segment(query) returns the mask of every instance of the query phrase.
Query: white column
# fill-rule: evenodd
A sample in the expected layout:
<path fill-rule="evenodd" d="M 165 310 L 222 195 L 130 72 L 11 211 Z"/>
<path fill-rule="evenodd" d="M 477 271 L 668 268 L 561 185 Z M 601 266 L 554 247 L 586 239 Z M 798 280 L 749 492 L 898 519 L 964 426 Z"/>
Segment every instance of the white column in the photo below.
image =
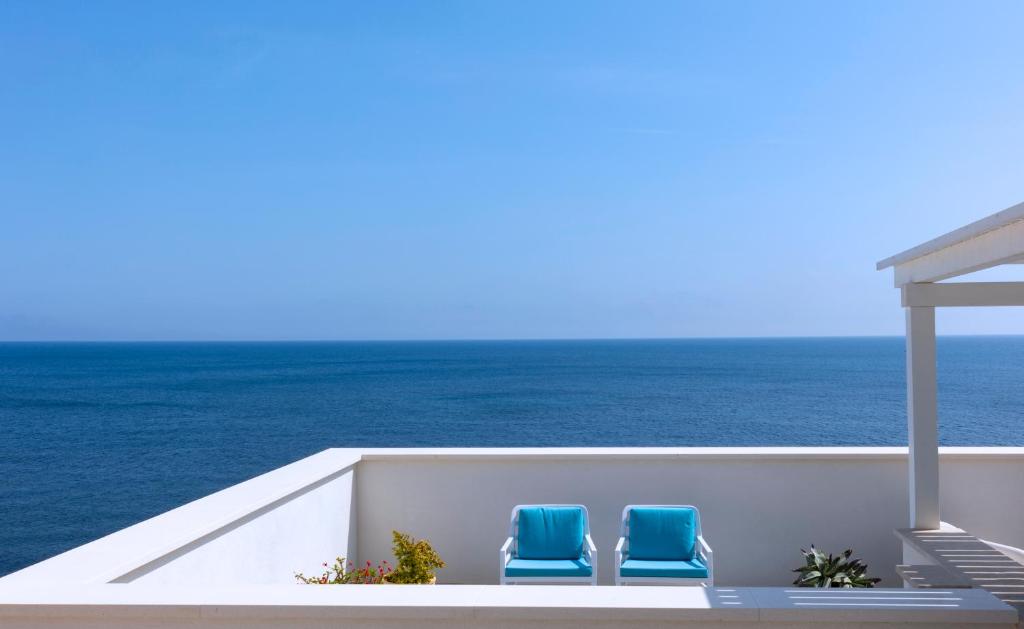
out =
<path fill-rule="evenodd" d="M 934 307 L 907 307 L 906 312 L 906 350 L 909 457 L 910 527 L 922 529 L 938 529 L 940 525 L 937 426 L 937 397 L 935 311 Z"/>

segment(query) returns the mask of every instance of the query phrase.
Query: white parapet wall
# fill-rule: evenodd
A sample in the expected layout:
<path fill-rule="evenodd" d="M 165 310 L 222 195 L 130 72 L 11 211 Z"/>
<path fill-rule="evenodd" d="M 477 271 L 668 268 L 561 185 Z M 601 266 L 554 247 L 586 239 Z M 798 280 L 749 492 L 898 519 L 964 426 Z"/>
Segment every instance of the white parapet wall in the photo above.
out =
<path fill-rule="evenodd" d="M 813 543 L 834 553 L 851 546 L 888 585 L 898 585 L 893 566 L 901 561 L 901 547 L 892 530 L 907 523 L 907 452 L 895 448 L 592 448 L 588 449 L 331 449 L 229 488 L 0 579 L 0 626 L 126 626 L 197 627 L 329 626 L 396 627 L 413 621 L 423 626 L 603 626 L 639 622 L 649 626 L 698 626 L 725 621 L 738 626 L 895 626 L 899 625 L 1016 626 L 1016 612 L 983 590 L 831 592 L 793 589 L 791 569 L 800 563 L 799 549 Z M 715 588 L 496 586 L 498 549 L 506 535 L 510 510 L 518 503 L 583 503 L 590 509 L 601 583 L 609 584 L 621 510 L 628 503 L 694 504 L 701 510 L 704 533 L 715 552 Z M 1024 476 L 1024 448 L 942 449 L 942 517 L 988 539 L 1024 547 L 1024 502 L 1016 498 Z M 429 539 L 447 562 L 436 586 L 304 586 L 295 584 L 293 572 L 317 573 L 323 562 L 344 555 L 359 562 L 391 559 L 392 529 Z"/>
<path fill-rule="evenodd" d="M 200 586 L 234 584 L 295 584 L 294 572 L 320 573 L 322 562 L 337 555 L 354 555 L 356 536 L 354 494 L 354 475 L 359 456 L 336 449 L 328 450 L 185 505 L 2 578 L 0 585 L 17 583 L 46 584 L 74 582 L 86 584 L 127 583 Z"/>
<path fill-rule="evenodd" d="M 902 590 L 816 590 L 776 588 L 704 588 L 585 586 L 496 586 L 466 585 L 414 586 L 271 586 L 187 588 L 138 585 L 112 585 L 30 591 L 0 590 L 0 625 L 5 629 L 57 628 L 66 629 L 146 628 L 175 629 L 251 629 L 274 628 L 303 629 L 403 629 L 410 626 L 440 629 L 484 628 L 489 629 L 556 629 L 632 627 L 688 629 L 702 627 L 801 629 L 896 629 L 945 627 L 988 629 L 1017 627 L 1017 613 L 981 589 L 922 592 Z"/>
<path fill-rule="evenodd" d="M 628 504 L 693 504 L 700 509 L 704 535 L 715 552 L 715 584 L 743 586 L 784 586 L 792 581 L 791 569 L 801 563 L 800 549 L 814 545 L 835 553 L 851 547 L 888 586 L 900 585 L 893 567 L 901 561 L 902 549 L 892 530 L 908 525 L 907 449 L 903 448 L 589 448 L 585 449 L 433 450 L 381 450 L 363 452 L 356 483 L 360 499 L 358 556 L 362 561 L 389 557 L 391 528 L 428 538 L 450 565 L 439 577 L 445 583 L 498 583 L 497 550 L 505 539 L 511 507 L 523 503 L 578 503 L 587 505 L 599 558 L 599 582 L 609 584 L 614 580 L 610 570 L 623 507 Z M 1024 478 L 1024 448 L 944 448 L 941 453 L 943 517 L 987 539 L 1015 546 L 1024 544 L 1024 502 L 1017 497 Z"/>
<path fill-rule="evenodd" d="M 250 514 L 119 577 L 116 583 L 217 585 L 227 583 L 278 584 L 295 584 L 295 572 L 318 576 L 322 571 L 322 559 L 332 563 L 335 558 L 355 555 L 349 551 L 354 547 L 355 527 L 351 525 L 351 515 L 355 512 L 353 503 L 354 466 L 349 466 L 325 476 L 277 500 L 253 510 Z"/>

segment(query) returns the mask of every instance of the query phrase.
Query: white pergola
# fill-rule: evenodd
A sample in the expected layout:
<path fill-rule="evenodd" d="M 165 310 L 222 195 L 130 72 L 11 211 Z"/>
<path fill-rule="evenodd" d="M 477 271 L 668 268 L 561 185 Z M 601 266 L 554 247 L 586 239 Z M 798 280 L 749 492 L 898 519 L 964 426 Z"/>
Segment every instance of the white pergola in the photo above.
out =
<path fill-rule="evenodd" d="M 909 456 L 910 525 L 914 529 L 938 529 L 940 525 L 937 426 L 937 405 L 935 307 L 1024 306 L 1024 282 L 940 282 L 999 265 L 1024 263 L 1024 202 L 881 261 L 877 263 L 877 270 L 893 267 L 895 286 L 901 290 L 902 304 L 906 312 L 906 350 Z"/>

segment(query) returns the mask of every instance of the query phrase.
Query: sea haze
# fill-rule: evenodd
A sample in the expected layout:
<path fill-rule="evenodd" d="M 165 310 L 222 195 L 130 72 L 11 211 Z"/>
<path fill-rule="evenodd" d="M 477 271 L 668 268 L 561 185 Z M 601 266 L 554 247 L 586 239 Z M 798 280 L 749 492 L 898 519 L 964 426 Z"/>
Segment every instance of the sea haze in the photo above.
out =
<path fill-rule="evenodd" d="M 309 454 L 333 446 L 633 446 L 904 445 L 906 441 L 903 338 L 825 338 L 598 341 L 306 343 L 0 343 L 0 575 Z M 1023 445 L 1024 337 L 947 337 L 939 339 L 940 441 L 947 445 Z"/>

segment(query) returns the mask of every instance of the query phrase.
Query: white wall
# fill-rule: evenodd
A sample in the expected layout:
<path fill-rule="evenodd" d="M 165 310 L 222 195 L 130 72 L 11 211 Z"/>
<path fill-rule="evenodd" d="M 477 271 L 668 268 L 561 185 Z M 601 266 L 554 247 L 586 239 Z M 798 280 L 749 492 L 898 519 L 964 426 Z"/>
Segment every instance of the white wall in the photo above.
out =
<path fill-rule="evenodd" d="M 293 495 L 271 504 L 169 555 L 119 578 L 116 582 L 172 585 L 259 584 L 295 584 L 294 572 L 303 572 L 307 575 L 321 574 L 324 562 L 333 563 L 335 557 L 349 555 L 349 543 L 354 549 L 355 531 L 350 515 L 354 512 L 354 467 L 305 488 Z"/>
<path fill-rule="evenodd" d="M 583 449 L 488 449 L 328 450 L 204 498 L 0 579 L 0 586 L 9 583 L 127 583 L 186 586 L 292 584 L 294 571 L 317 573 L 321 562 L 351 553 L 358 562 L 391 559 L 392 528 L 430 539 L 450 566 L 439 573 L 440 583 L 497 583 L 497 551 L 506 535 L 509 512 L 516 503 L 579 502 L 590 508 L 601 583 L 612 582 L 612 550 L 617 539 L 621 508 L 628 503 L 691 503 L 701 508 L 705 536 L 715 550 L 716 585 L 788 586 L 801 559 L 799 551 L 812 543 L 835 553 L 851 546 L 885 585 L 899 585 L 893 567 L 901 561 L 901 547 L 892 529 L 907 526 L 907 450 L 895 448 L 587 448 Z M 987 540 L 1024 548 L 1024 448 L 950 448 L 940 452 L 943 519 Z"/>
<path fill-rule="evenodd" d="M 50 586 L 55 583 L 94 584 L 139 582 L 144 584 L 196 586 L 219 585 L 294 584 L 294 571 L 317 572 L 322 563 L 355 549 L 354 486 L 359 453 L 332 448 L 199 499 L 1 578 L 0 590 L 9 585 Z"/>
<path fill-rule="evenodd" d="M 727 588 L 531 586 L 511 587 L 481 585 L 304 587 L 290 586 L 200 587 L 124 585 L 77 586 L 59 583 L 45 588 L 0 588 L 0 627 L 7 629 L 38 627 L 229 628 L 271 627 L 320 629 L 346 627 L 389 629 L 412 627 L 506 629 L 572 627 L 720 627 L 739 628 L 885 627 L 1017 627 L 1017 612 L 981 589 L 915 591 L 911 597 L 904 589 L 844 590 L 811 590 L 800 588 Z"/>
<path fill-rule="evenodd" d="M 835 553 L 851 546 L 885 585 L 898 586 L 894 566 L 901 561 L 901 547 L 892 529 L 908 525 L 906 450 L 881 448 L 753 449 L 622 449 L 611 455 L 583 449 L 539 454 L 476 456 L 458 453 L 404 456 L 364 453 L 357 482 L 360 500 L 358 557 L 362 561 L 390 557 L 390 532 L 393 527 L 429 539 L 450 566 L 439 574 L 440 583 L 497 583 L 497 552 L 506 535 L 509 512 L 516 503 L 582 503 L 589 507 L 594 540 L 599 550 L 599 581 L 612 583 L 613 548 L 616 543 L 621 510 L 628 503 L 694 504 L 700 509 L 705 537 L 715 551 L 715 585 L 785 586 L 793 582 L 790 570 L 801 563 L 800 549 L 812 544 Z M 987 539 L 1018 546 L 1024 533 L 1024 502 L 1019 497 L 1024 464 L 1024 456 L 964 455 L 944 451 L 942 458 L 943 518 Z"/>
<path fill-rule="evenodd" d="M 1020 548 L 1024 547 L 1024 455 L 1019 454 L 1020 448 L 972 448 L 968 449 L 941 449 L 940 454 L 940 511 L 942 520 L 951 523 L 977 537 L 994 542 Z"/>
<path fill-rule="evenodd" d="M 808 603 L 809 591 L 792 588 L 741 588 L 728 585 L 788 585 L 801 548 L 812 542 L 836 552 L 850 545 L 890 584 L 898 584 L 892 568 L 900 559 L 900 545 L 891 530 L 907 523 L 906 450 L 891 448 L 766 448 L 730 449 L 605 448 L 601 449 L 328 450 L 201 499 L 0 579 L 0 626 L 309 627 L 488 626 L 701 626 L 725 621 L 734 626 L 861 626 L 867 617 L 880 626 L 995 623 L 1014 627 L 1017 613 L 983 590 L 917 591 L 909 603 L 903 590 L 847 591 L 853 599 L 837 607 L 835 592 L 821 591 L 829 600 L 821 605 Z M 320 561 L 356 549 L 357 560 L 389 558 L 392 527 L 430 539 L 450 565 L 440 575 L 441 583 L 495 583 L 498 548 L 505 536 L 509 511 L 516 502 L 581 502 L 590 506 L 603 583 L 611 582 L 611 560 L 622 506 L 627 503 L 694 503 L 701 508 L 706 536 L 715 549 L 717 588 L 509 587 L 478 585 L 325 588 L 292 586 L 294 570 L 316 572 Z M 991 540 L 1022 547 L 1024 448 L 943 449 L 941 456 L 944 519 Z"/>

